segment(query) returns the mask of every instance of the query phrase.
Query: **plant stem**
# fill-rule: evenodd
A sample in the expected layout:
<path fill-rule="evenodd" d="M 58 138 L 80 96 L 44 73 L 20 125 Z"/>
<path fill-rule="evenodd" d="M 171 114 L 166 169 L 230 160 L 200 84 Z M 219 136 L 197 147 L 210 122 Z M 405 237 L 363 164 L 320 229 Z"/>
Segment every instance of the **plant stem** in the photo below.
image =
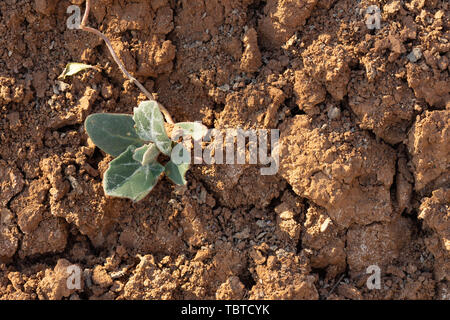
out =
<path fill-rule="evenodd" d="M 91 4 L 91 0 L 86 0 L 86 6 L 83 18 L 79 27 L 79 29 L 92 33 L 102 38 L 110 52 L 114 60 L 124 75 L 138 87 L 145 95 L 148 99 L 157 103 L 160 110 L 164 115 L 167 122 L 171 124 L 175 124 L 170 114 L 166 108 L 155 100 L 154 96 L 135 78 L 127 71 L 124 65 L 119 58 L 113 48 L 110 41 L 105 34 L 94 28 L 87 26 L 88 18 L 90 10 Z"/>

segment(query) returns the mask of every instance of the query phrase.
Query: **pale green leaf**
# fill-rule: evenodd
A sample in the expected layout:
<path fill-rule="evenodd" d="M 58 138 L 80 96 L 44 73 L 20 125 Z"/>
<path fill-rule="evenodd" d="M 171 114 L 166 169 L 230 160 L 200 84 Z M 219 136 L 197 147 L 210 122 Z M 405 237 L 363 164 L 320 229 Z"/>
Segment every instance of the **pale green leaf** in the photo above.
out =
<path fill-rule="evenodd" d="M 85 121 L 85 128 L 89 136 L 95 145 L 107 153 L 115 157 L 119 155 L 126 150 L 129 145 L 133 145 L 139 147 L 146 143 L 138 137 L 134 127 L 134 122 L 131 115 L 121 114 L 99 113 L 97 114 L 93 114 L 87 117 Z"/>
<path fill-rule="evenodd" d="M 190 164 L 190 152 L 180 143 L 174 146 L 171 156 L 171 160 L 166 164 L 165 168 L 165 172 L 168 178 L 176 184 L 179 185 L 184 185 L 188 182 L 185 179 L 185 173 L 189 170 Z"/>
<path fill-rule="evenodd" d="M 201 140 L 207 133 L 208 128 L 202 124 L 197 122 L 181 122 L 175 124 L 175 127 L 181 128 L 183 132 L 184 135 L 188 135 L 192 137 L 195 140 Z"/>
<path fill-rule="evenodd" d="M 166 164 L 165 169 L 165 173 L 169 179 L 173 182 L 178 185 L 185 185 L 187 182 L 185 178 L 186 173 L 189 169 L 190 165 L 188 163 L 184 163 L 178 164 L 178 165 L 171 161 L 170 161 Z"/>
<path fill-rule="evenodd" d="M 136 148 L 133 154 L 132 158 L 136 161 L 140 162 L 142 165 L 144 155 L 147 151 L 149 147 L 150 146 L 146 144 L 146 145 L 141 146 L 143 147 Z"/>
<path fill-rule="evenodd" d="M 136 149 L 133 156 L 133 159 L 140 162 L 142 165 L 146 165 L 156 160 L 156 159 L 160 153 L 159 149 L 158 149 L 154 143 L 150 143 L 148 144 Z"/>
<path fill-rule="evenodd" d="M 104 176 L 103 183 L 105 194 L 112 196 L 119 197 L 128 198 L 134 201 L 138 201 L 144 198 L 153 188 L 157 183 L 161 174 L 164 170 L 164 167 L 155 161 L 144 166 L 140 162 L 133 159 L 133 155 L 135 151 L 136 147 L 130 145 L 127 150 L 114 160 L 110 162 L 109 167 Z"/>
<path fill-rule="evenodd" d="M 144 140 L 154 142 L 160 151 L 167 155 L 170 155 L 172 144 L 171 140 L 168 137 L 164 125 L 164 119 L 156 102 L 152 101 L 145 101 L 139 104 L 138 108 L 134 108 L 134 114 L 133 118 L 136 124 L 136 131 L 139 137 Z"/>

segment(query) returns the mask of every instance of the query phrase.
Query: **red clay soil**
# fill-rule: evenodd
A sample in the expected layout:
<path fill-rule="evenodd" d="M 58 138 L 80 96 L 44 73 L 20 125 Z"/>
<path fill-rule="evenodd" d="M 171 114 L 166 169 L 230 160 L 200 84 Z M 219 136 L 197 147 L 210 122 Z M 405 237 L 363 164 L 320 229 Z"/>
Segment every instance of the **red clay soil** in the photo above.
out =
<path fill-rule="evenodd" d="M 94 0 L 89 24 L 106 33 L 127 68 L 165 105 L 176 121 L 201 121 L 210 128 L 280 128 L 280 171 L 274 176 L 261 176 L 255 165 L 195 165 L 188 173 L 188 188 L 176 187 L 165 178 L 141 203 L 104 196 L 101 180 L 111 157 L 96 149 L 85 133 L 83 121 L 89 114 L 99 112 L 130 113 L 145 96 L 120 73 L 102 40 L 91 34 L 66 28 L 67 6 L 74 4 L 84 7 L 84 0 L 0 0 L 0 299 L 450 299 L 450 80 L 450 3 L 445 0 Z M 85 62 L 98 67 L 62 81 L 57 78 L 68 62 Z M 366 25 L 365 8 L 376 4 L 381 10 L 381 29 L 369 30 Z M 381 289 L 368 289 L 366 269 L 373 264 L 381 268 Z M 82 270 L 81 289 L 71 289 L 66 286 L 69 265 L 76 265 Z"/>

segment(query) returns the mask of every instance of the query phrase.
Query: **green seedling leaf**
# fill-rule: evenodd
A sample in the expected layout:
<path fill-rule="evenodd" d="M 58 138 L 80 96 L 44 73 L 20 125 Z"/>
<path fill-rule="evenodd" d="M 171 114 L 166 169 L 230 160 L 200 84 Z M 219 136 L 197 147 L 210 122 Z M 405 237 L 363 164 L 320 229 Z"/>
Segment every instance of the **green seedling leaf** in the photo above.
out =
<path fill-rule="evenodd" d="M 164 167 L 155 161 L 144 166 L 133 158 L 136 148 L 135 146 L 129 146 L 126 151 L 122 153 L 119 157 L 110 162 L 108 170 L 105 173 L 103 183 L 104 190 L 107 195 L 125 198 L 128 198 L 134 201 L 142 200 L 153 188 L 157 183 L 161 174 L 164 170 Z"/>
<path fill-rule="evenodd" d="M 202 124 L 201 123 L 193 122 L 181 122 L 175 124 L 175 127 L 181 128 L 183 130 L 183 134 L 191 136 L 194 140 L 201 140 L 207 133 L 208 128 Z"/>
<path fill-rule="evenodd" d="M 100 114 L 93 114 L 87 117 L 85 121 L 85 127 L 89 136 L 96 146 L 114 157 L 118 156 L 126 150 L 128 146 L 133 145 L 139 147 L 146 143 L 138 137 L 134 127 L 135 124 L 132 117 L 133 116 L 122 114 L 98 113 Z"/>
<path fill-rule="evenodd" d="M 155 144 L 152 144 L 146 152 L 144 153 L 142 161 L 142 164 L 145 165 L 157 160 L 158 155 L 159 157 L 160 151 L 156 146 Z"/>
<path fill-rule="evenodd" d="M 189 170 L 190 164 L 190 153 L 181 143 L 177 143 L 174 147 L 171 154 L 171 160 L 166 164 L 165 168 L 165 172 L 168 178 L 173 182 L 178 185 L 184 185 L 188 182 L 185 179 L 185 173 Z"/>
<path fill-rule="evenodd" d="M 68 76 L 71 76 L 76 74 L 84 70 L 89 69 L 95 69 L 95 67 L 87 64 L 79 63 L 68 63 L 65 68 L 61 74 L 58 78 L 59 79 L 64 79 Z"/>
<path fill-rule="evenodd" d="M 136 161 L 140 162 L 142 165 L 144 155 L 148 149 L 149 147 L 149 145 L 145 145 L 136 149 L 135 150 L 133 155 L 132 158 Z"/>
<path fill-rule="evenodd" d="M 133 159 L 139 162 L 143 165 L 146 165 L 152 162 L 156 161 L 156 159 L 160 153 L 159 149 L 158 149 L 154 143 L 150 143 L 148 144 L 136 149 L 133 156 Z"/>
<path fill-rule="evenodd" d="M 139 104 L 138 108 L 134 108 L 134 114 L 133 119 L 136 124 L 136 131 L 139 137 L 144 140 L 154 142 L 160 151 L 169 156 L 171 151 L 172 145 L 171 141 L 167 135 L 164 125 L 164 119 L 156 102 L 152 101 L 145 101 Z"/>
<path fill-rule="evenodd" d="M 189 169 L 190 165 L 186 163 L 183 163 L 178 165 L 171 161 L 170 161 L 166 164 L 165 169 L 165 173 L 170 180 L 174 183 L 178 185 L 186 185 L 187 182 L 185 178 L 186 173 Z"/>

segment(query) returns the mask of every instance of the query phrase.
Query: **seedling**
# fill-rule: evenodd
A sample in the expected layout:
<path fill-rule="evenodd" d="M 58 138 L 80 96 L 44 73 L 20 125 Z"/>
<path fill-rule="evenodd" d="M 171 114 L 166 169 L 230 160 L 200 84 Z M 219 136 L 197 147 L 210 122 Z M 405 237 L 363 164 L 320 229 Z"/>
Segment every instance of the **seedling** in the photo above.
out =
<path fill-rule="evenodd" d="M 85 128 L 90 138 L 97 147 L 114 157 L 103 177 L 103 187 L 106 195 L 127 198 L 136 201 L 141 200 L 154 188 L 164 173 L 173 182 L 178 185 L 186 185 L 185 174 L 189 168 L 190 154 L 183 144 L 178 142 L 179 138 L 189 136 L 195 139 L 201 138 L 206 132 L 207 128 L 199 123 L 185 122 L 175 124 L 166 108 L 156 101 L 151 93 L 147 91 L 141 83 L 129 73 L 114 51 L 108 38 L 98 30 L 87 26 L 88 18 L 91 4 L 91 0 L 86 0 L 86 8 L 82 21 L 78 28 L 95 34 L 103 39 L 113 58 L 125 76 L 133 82 L 149 99 L 139 104 L 138 108 L 134 108 L 134 115 L 101 113 L 88 116 L 85 121 Z M 95 67 L 79 63 L 69 63 L 61 75 L 62 79 L 87 69 Z M 173 140 L 168 137 L 165 127 L 165 120 L 174 127 L 172 131 L 179 134 L 172 134 Z M 163 165 L 159 160 L 161 153 L 167 156 L 171 159 Z"/>
<path fill-rule="evenodd" d="M 129 198 L 134 201 L 138 201 L 144 198 L 154 187 L 164 173 L 176 185 L 186 185 L 185 174 L 189 168 L 190 158 L 190 153 L 183 144 L 171 140 L 168 136 L 164 124 L 164 118 L 157 105 L 154 101 L 145 101 L 140 103 L 138 108 L 134 108 L 134 115 L 102 113 L 90 115 L 85 121 L 85 127 L 89 136 L 96 146 L 116 158 L 110 162 L 109 167 L 103 176 L 103 187 L 106 194 L 112 196 Z M 191 122 L 176 123 L 173 129 L 179 133 L 171 136 L 175 139 L 179 136 L 202 137 L 208 129 L 199 123 Z M 172 158 L 164 165 L 158 162 L 158 158 L 161 153 Z"/>

